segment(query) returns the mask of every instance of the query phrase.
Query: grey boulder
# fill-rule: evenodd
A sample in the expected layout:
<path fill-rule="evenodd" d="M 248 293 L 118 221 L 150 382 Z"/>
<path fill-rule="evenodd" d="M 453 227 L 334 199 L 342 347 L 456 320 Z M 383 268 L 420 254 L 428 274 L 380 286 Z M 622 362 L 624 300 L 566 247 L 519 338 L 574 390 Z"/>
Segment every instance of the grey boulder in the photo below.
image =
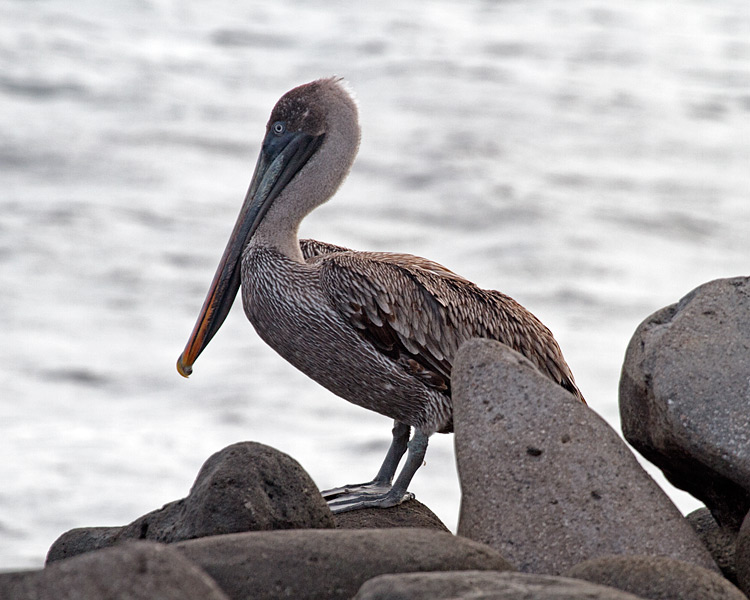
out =
<path fill-rule="evenodd" d="M 49 565 L 41 570 L 18 573 L 0 574 L 0 598 L 10 600 L 155 600 L 228 600 L 226 596 L 212 579 L 199 568 L 173 548 L 152 542 L 130 542 L 114 548 L 93 552 Z"/>
<path fill-rule="evenodd" d="M 703 507 L 694 511 L 686 516 L 686 520 L 690 523 L 703 543 L 726 578 L 733 583 L 737 585 L 737 573 L 735 563 L 735 551 L 738 534 L 734 529 L 720 526 L 707 508 Z"/>
<path fill-rule="evenodd" d="M 378 528 L 407 527 L 417 527 L 428 528 L 448 532 L 448 528 L 441 521 L 428 507 L 416 500 L 412 499 L 396 506 L 388 508 L 369 508 L 335 514 L 333 516 L 336 528 L 345 529 Z"/>
<path fill-rule="evenodd" d="M 512 572 L 498 572 L 459 571 L 451 572 L 415 573 L 379 576 L 367 581 L 361 588 L 353 600 L 450 600 L 454 599 L 489 600 L 599 600 L 638 600 L 637 596 L 612 588 L 568 578 Z"/>
<path fill-rule="evenodd" d="M 512 568 L 497 552 L 484 545 L 446 533 L 427 529 L 391 528 L 379 529 L 296 530 L 241 533 L 181 542 L 174 546 L 187 558 L 205 570 L 232 600 L 252 598 L 258 600 L 288 598 L 331 600 L 351 598 L 365 581 L 383 573 L 448 570 L 506 570 Z"/>
<path fill-rule="evenodd" d="M 274 448 L 254 442 L 244 442 L 234 444 L 214 454 L 204 463 L 188 496 L 143 516 L 124 527 L 97 527 L 73 529 L 56 540 L 48 552 L 47 563 L 133 539 L 144 539 L 167 543 L 207 536 L 246 531 L 299 528 L 331 528 L 335 527 L 332 515 L 314 482 L 296 460 Z"/>
<path fill-rule="evenodd" d="M 742 592 L 716 572 L 666 557 L 621 555 L 600 558 L 587 561 L 575 566 L 566 573 L 567 576 L 617 588 L 649 600 L 747 600 Z"/>
<path fill-rule="evenodd" d="M 619 436 L 603 419 L 560 386 L 541 374 L 529 361 L 503 344 L 489 340 L 470 340 L 459 349 L 452 373 L 456 456 L 462 492 L 458 534 L 488 544 L 523 571 L 559 575 L 582 560 L 619 553 L 672 556 L 713 570 L 716 566 L 688 523 L 655 482 L 648 476 Z"/>
<path fill-rule="evenodd" d="M 744 520 L 737 537 L 736 546 L 735 563 L 738 583 L 742 590 L 750 597 L 750 512 Z"/>
<path fill-rule="evenodd" d="M 623 433 L 628 441 L 646 458 L 661 468 L 670 482 L 703 501 L 721 525 L 737 529 L 750 508 L 750 420 L 748 379 L 750 375 L 750 277 L 714 280 L 695 289 L 677 303 L 657 311 L 638 326 L 628 347 L 620 381 L 620 409 Z"/>

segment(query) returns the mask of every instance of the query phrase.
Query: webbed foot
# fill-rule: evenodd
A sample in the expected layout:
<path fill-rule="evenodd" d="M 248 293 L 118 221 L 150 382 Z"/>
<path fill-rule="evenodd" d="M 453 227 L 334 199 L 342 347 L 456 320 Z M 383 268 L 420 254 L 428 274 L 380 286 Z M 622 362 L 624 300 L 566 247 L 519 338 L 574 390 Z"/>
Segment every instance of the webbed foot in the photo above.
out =
<path fill-rule="evenodd" d="M 401 491 L 386 483 L 372 481 L 368 483 L 343 486 L 321 492 L 328 504 L 330 510 L 335 514 L 365 508 L 388 508 L 414 498 L 414 494 L 407 491 Z"/>

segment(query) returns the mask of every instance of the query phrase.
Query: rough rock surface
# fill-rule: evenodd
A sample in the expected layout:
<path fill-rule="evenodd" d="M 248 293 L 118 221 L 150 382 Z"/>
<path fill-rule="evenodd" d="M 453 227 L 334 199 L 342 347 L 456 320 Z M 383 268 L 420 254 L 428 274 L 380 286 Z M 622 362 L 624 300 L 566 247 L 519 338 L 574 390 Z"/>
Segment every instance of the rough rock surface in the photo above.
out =
<path fill-rule="evenodd" d="M 737 585 L 737 575 L 735 563 L 735 547 L 738 535 L 736 531 L 730 528 L 720 526 L 716 521 L 709 510 L 705 507 L 696 510 L 686 516 L 686 519 L 691 525 L 712 556 L 717 565 L 727 579 Z"/>
<path fill-rule="evenodd" d="M 392 528 L 386 529 L 328 530 L 297 530 L 241 533 L 181 542 L 173 546 L 208 573 L 232 600 L 252 598 L 256 600 L 295 598 L 330 600 L 351 598 L 365 581 L 383 573 L 448 570 L 506 570 L 512 568 L 499 554 L 487 546 L 446 533 L 427 529 Z"/>
<path fill-rule="evenodd" d="M 750 513 L 748 513 L 741 526 L 736 543 L 736 548 L 735 561 L 738 584 L 750 598 Z"/>
<path fill-rule="evenodd" d="M 369 580 L 361 588 L 353 600 L 455 600 L 460 599 L 485 600 L 638 600 L 637 596 L 609 587 L 593 584 L 585 581 L 559 577 L 510 572 L 466 571 L 451 572 L 415 573 L 392 575 L 382 575 Z"/>
<path fill-rule="evenodd" d="M 656 483 L 647 475 L 623 441 L 605 421 L 561 387 L 539 373 L 529 361 L 502 344 L 489 340 L 472 340 L 460 347 L 452 373 L 456 454 L 462 495 L 458 534 L 491 545 L 522 571 L 557 575 L 583 560 L 611 554 L 622 553 L 669 556 L 716 570 L 711 557 L 690 526 Z"/>
<path fill-rule="evenodd" d="M 145 515 L 125 527 L 100 527 L 75 529 L 63 534 L 48 551 L 47 563 L 133 539 L 144 539 L 168 543 L 212 535 L 246 531 L 299 528 L 331 528 L 335 527 L 332 515 L 314 483 L 298 462 L 289 456 L 268 446 L 252 442 L 242 442 L 230 446 L 214 454 L 204 463 L 188 496 Z"/>
<path fill-rule="evenodd" d="M 412 499 L 399 505 L 387 509 L 377 508 L 362 509 L 333 515 L 336 528 L 343 529 L 410 527 L 417 527 L 428 528 L 448 532 L 448 528 L 441 521 L 428 507 L 416 500 Z"/>
<path fill-rule="evenodd" d="M 175 549 L 164 545 L 151 542 L 131 542 L 115 547 L 57 562 L 41 570 L 20 573 L 0 574 L 0 598 L 10 600 L 90 600 L 94 599 L 149 600 L 227 600 L 226 596 L 209 576 Z"/>
<path fill-rule="evenodd" d="M 740 277 L 712 281 L 695 289 L 676 304 L 663 308 L 646 319 L 637 329 L 628 347 L 620 381 L 620 409 L 623 432 L 627 440 L 646 458 L 661 468 L 671 483 L 702 500 L 720 524 L 737 529 L 750 508 L 750 388 L 747 380 L 750 369 L 750 278 Z"/>
<path fill-rule="evenodd" d="M 617 588 L 649 600 L 746 600 L 742 592 L 719 574 L 684 562 L 665 557 L 621 555 L 594 559 L 574 566 L 565 575 Z"/>
<path fill-rule="evenodd" d="M 122 534 L 124 527 L 84 527 L 75 528 L 64 533 L 54 542 L 48 551 L 46 559 L 46 564 L 59 560 L 73 557 L 83 553 L 110 547 L 121 541 L 139 538 L 125 538 Z"/>

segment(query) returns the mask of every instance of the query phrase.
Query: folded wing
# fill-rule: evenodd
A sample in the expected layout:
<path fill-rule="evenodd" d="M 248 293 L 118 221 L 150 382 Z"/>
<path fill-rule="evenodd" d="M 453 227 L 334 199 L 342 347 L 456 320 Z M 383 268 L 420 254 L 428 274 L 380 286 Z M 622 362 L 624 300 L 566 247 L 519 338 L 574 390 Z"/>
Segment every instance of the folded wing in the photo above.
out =
<path fill-rule="evenodd" d="M 583 400 L 559 348 L 550 331 L 532 314 L 511 298 L 499 292 L 480 288 L 435 262 L 407 254 L 368 252 L 357 252 L 341 247 L 310 240 L 301 240 L 301 248 L 307 261 L 319 263 L 321 282 L 331 304 L 358 333 L 380 351 L 427 385 L 450 396 L 450 376 L 453 359 L 461 344 L 471 338 L 488 338 L 502 342 L 525 356 L 544 374 Z"/>

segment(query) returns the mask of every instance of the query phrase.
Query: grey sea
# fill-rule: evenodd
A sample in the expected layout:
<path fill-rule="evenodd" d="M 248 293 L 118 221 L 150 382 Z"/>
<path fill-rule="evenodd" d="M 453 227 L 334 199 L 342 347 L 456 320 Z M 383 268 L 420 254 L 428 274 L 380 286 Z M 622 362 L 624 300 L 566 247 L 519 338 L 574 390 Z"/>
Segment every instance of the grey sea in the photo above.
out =
<path fill-rule="evenodd" d="M 363 130 L 360 157 L 337 197 L 304 221 L 301 235 L 361 249 L 407 252 L 431 258 L 482 285 L 508 293 L 538 315 L 554 332 L 592 409 L 618 428 L 617 393 L 620 366 L 631 334 L 645 317 L 710 279 L 747 274 L 750 255 L 750 4 L 745 0 L 634 0 L 625 4 L 600 0 L 514 0 L 334 2 L 287 0 L 264 2 L 148 0 L 0 0 L 0 569 L 40 566 L 53 539 L 72 527 L 122 524 L 185 494 L 207 456 L 236 440 L 260 440 L 296 457 L 322 488 L 372 477 L 390 440 L 390 420 L 344 402 L 294 370 L 260 341 L 237 305 L 186 381 L 173 366 L 189 335 L 247 188 L 271 107 L 291 87 L 322 76 L 343 75 L 358 95 Z M 454 529 L 461 498 L 450 436 L 436 435 L 411 490 Z M 659 480 L 684 513 L 699 504 Z"/>

